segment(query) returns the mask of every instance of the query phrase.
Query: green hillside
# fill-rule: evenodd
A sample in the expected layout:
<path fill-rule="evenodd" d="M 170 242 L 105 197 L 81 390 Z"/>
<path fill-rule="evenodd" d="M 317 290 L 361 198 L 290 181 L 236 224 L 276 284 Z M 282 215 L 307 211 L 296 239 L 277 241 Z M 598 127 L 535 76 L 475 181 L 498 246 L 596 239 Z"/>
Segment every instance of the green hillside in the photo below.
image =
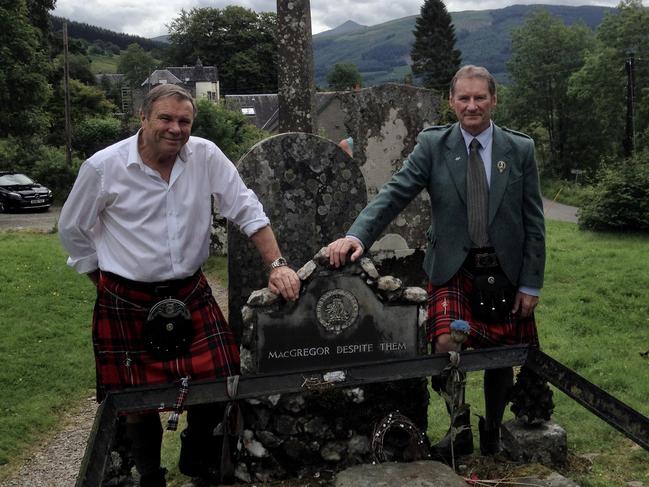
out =
<path fill-rule="evenodd" d="M 355 30 L 348 25 L 342 34 L 335 29 L 315 35 L 313 39 L 316 83 L 321 87 L 327 87 L 326 76 L 335 64 L 343 62 L 354 63 L 362 74 L 365 86 L 391 81 L 400 82 L 409 73 L 410 51 L 414 38 L 413 32 L 415 25 L 416 16 L 410 16 L 369 27 L 356 24 Z M 457 45 L 462 53 L 462 62 L 485 65 L 500 82 L 507 83 L 506 63 L 511 55 L 511 40 L 510 35 L 512 28 L 520 26 L 531 13 L 539 9 L 544 9 L 561 18 L 567 24 L 582 22 L 594 30 L 607 12 L 614 12 L 613 8 L 588 6 L 574 7 L 547 5 L 516 5 L 495 10 L 451 12 L 456 31 Z"/>

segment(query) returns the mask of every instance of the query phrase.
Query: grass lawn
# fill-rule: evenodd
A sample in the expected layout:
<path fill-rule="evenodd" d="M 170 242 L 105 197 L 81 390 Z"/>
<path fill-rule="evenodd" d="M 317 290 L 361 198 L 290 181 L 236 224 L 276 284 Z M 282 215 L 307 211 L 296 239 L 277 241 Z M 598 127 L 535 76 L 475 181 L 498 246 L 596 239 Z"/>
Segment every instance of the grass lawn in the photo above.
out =
<path fill-rule="evenodd" d="M 108 73 L 117 73 L 117 67 L 120 59 L 120 55 L 102 55 L 94 54 L 90 55 L 91 63 L 90 68 L 93 74 Z"/>
<path fill-rule="evenodd" d="M 0 407 L 0 479 L 13 469 L 28 450 L 56 427 L 56 419 L 65 408 L 90 395 L 94 386 L 94 369 L 90 339 L 90 322 L 94 293 L 91 283 L 65 266 L 65 257 L 54 234 L 0 233 L 0 386 L 3 392 Z M 545 286 L 537 315 L 538 324 L 544 351 L 649 417 L 649 381 L 647 377 L 649 358 L 642 356 L 649 346 L 649 236 L 598 234 L 579 231 L 573 223 L 548 222 L 548 257 Z M 575 454 L 594 454 L 592 470 L 576 469 L 563 472 L 584 487 L 622 486 L 633 480 L 649 485 L 649 454 L 561 393 L 555 391 L 555 420 L 567 430 L 570 451 Z M 429 433 L 432 439 L 441 437 L 448 425 L 440 398 L 432 397 Z M 467 393 L 472 412 L 483 414 L 484 409 L 481 394 L 481 373 L 472 373 Z M 166 440 L 165 462 L 173 474 L 178 433 Z M 224 276 L 224 259 L 211 259 L 207 267 L 209 274 Z"/>

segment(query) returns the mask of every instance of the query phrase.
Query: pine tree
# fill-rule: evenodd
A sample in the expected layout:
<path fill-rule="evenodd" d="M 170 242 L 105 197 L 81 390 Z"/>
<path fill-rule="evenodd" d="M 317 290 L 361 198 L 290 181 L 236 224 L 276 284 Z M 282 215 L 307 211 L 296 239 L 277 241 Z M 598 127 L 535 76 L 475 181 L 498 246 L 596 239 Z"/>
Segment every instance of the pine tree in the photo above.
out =
<path fill-rule="evenodd" d="M 459 69 L 461 60 L 461 52 L 455 48 L 456 39 L 454 26 L 444 3 L 440 0 L 425 0 L 421 8 L 420 15 L 417 19 L 414 33 L 415 39 L 411 53 L 413 74 L 417 77 L 422 78 L 425 87 L 444 91 L 448 90 L 450 81 L 455 73 Z"/>

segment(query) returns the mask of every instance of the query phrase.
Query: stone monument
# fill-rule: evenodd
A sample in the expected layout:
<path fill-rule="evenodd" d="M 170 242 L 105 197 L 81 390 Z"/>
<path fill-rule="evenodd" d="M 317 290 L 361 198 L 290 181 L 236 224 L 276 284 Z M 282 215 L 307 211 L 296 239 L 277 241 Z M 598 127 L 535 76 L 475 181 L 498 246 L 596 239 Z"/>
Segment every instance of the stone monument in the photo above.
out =
<path fill-rule="evenodd" d="M 324 249 L 297 271 L 302 283 L 302 295 L 296 303 L 287 303 L 266 288 L 253 292 L 243 310 L 242 374 L 304 371 L 303 392 L 241 401 L 244 416 L 243 451 L 237 470 L 237 478 L 248 481 L 278 479 L 286 477 L 312 478 L 335 473 L 351 465 L 373 462 L 379 455 L 395 460 L 418 460 L 428 458 L 428 444 L 425 437 L 428 399 L 425 380 L 410 380 L 339 389 L 331 387 L 337 377 L 345 374 L 346 367 L 398 358 L 412 357 L 426 353 L 425 332 L 425 308 L 427 295 L 424 289 L 403 286 L 399 279 L 389 276 L 380 276 L 370 259 L 363 258 L 358 262 L 339 269 L 330 268 Z M 387 434 L 378 432 L 393 416 L 391 412 L 402 421 Z M 332 382 L 322 384 L 309 371 L 326 371 Z"/>

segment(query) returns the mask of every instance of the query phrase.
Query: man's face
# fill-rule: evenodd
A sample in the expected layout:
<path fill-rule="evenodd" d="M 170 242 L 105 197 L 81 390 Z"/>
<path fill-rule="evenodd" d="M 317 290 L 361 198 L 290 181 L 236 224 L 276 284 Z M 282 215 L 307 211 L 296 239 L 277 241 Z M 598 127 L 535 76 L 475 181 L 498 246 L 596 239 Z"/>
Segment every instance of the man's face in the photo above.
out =
<path fill-rule="evenodd" d="M 158 100 L 153 103 L 148 118 L 142 113 L 140 114 L 142 125 L 142 140 L 147 148 L 160 155 L 175 155 L 188 140 L 190 135 L 194 116 L 192 103 L 188 100 L 169 96 Z"/>
<path fill-rule="evenodd" d="M 497 103 L 497 99 L 495 95 L 491 95 L 488 88 L 488 81 L 481 78 L 461 78 L 456 81 L 454 93 L 449 98 L 449 104 L 454 111 L 462 127 L 468 132 L 473 135 L 478 135 L 489 127 L 491 118 L 491 114 Z"/>

